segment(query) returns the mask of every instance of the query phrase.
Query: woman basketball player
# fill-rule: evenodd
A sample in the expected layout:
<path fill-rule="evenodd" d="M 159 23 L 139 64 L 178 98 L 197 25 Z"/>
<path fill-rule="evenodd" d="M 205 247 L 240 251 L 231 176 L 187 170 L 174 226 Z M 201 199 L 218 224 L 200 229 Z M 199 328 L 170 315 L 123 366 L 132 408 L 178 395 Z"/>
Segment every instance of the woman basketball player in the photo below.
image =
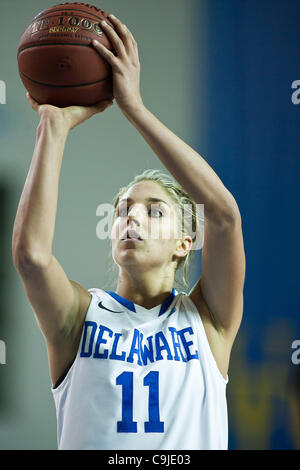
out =
<path fill-rule="evenodd" d="M 96 113 L 104 111 L 112 102 L 103 102 L 91 107 L 72 106 L 62 109 L 48 105 L 40 105 L 27 95 L 30 104 L 40 117 L 33 156 L 16 215 L 12 239 L 13 260 L 46 341 L 53 392 L 57 415 L 59 449 L 226 449 L 228 445 L 226 390 L 231 349 L 242 319 L 245 260 L 240 213 L 235 199 L 204 159 L 163 125 L 144 105 L 139 91 L 140 69 L 137 45 L 130 31 L 116 17 L 110 17 L 115 29 L 102 25 L 115 50 L 115 55 L 99 43 L 92 46 L 112 65 L 114 99 L 124 115 L 140 133 L 175 179 L 156 170 L 148 170 L 120 190 L 114 201 L 115 210 L 111 233 L 112 255 L 118 268 L 118 279 L 116 292 L 95 288 L 86 289 L 68 278 L 52 251 L 58 193 L 59 177 L 65 143 L 70 130 Z M 197 221 L 196 203 L 205 207 L 204 243 L 202 250 L 202 276 L 188 294 L 174 290 L 174 278 L 178 267 L 184 265 L 191 254 L 193 236 L 180 217 L 184 205 L 190 205 L 193 219 Z"/>

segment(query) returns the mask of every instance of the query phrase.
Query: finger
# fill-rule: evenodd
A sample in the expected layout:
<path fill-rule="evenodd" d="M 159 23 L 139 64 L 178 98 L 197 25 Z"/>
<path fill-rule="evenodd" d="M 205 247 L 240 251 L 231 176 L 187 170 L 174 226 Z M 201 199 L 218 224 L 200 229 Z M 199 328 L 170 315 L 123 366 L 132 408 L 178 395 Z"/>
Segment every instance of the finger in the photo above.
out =
<path fill-rule="evenodd" d="M 134 42 L 135 41 L 133 36 L 132 34 L 126 25 L 121 22 L 118 18 L 113 15 L 108 15 L 109 19 L 114 26 L 116 30 L 123 40 L 125 42 L 130 43 L 130 40 Z"/>
<path fill-rule="evenodd" d="M 33 109 L 34 111 L 38 112 L 39 108 L 39 103 L 36 102 L 29 93 L 30 92 L 26 92 L 26 96 L 28 101 L 30 105 Z"/>
<path fill-rule="evenodd" d="M 117 32 L 120 36 L 126 36 L 130 35 L 133 37 L 130 32 L 126 25 L 121 22 L 117 17 L 111 14 L 108 17 L 111 22 L 114 26 Z"/>
<path fill-rule="evenodd" d="M 113 101 L 111 100 L 103 100 L 101 101 L 100 101 L 94 105 L 90 106 L 89 108 L 92 114 L 103 111 L 107 108 L 113 105 Z"/>
<path fill-rule="evenodd" d="M 94 105 L 88 106 L 76 106 L 76 105 L 64 108 L 65 118 L 69 123 L 70 129 L 72 129 L 80 124 L 90 118 L 97 113 L 102 112 L 112 103 L 111 100 L 102 100 Z"/>
<path fill-rule="evenodd" d="M 118 27 L 118 31 L 116 32 L 114 28 L 104 21 L 101 21 L 101 26 L 105 32 L 113 46 L 114 50 L 116 51 L 118 56 L 122 58 L 126 55 L 125 44 L 124 46 L 123 40 L 127 41 L 126 40 L 126 38 L 124 29 L 119 26 Z"/>
<path fill-rule="evenodd" d="M 136 49 L 137 48 L 137 44 L 133 35 L 126 25 L 121 22 L 118 18 L 111 14 L 107 16 L 111 22 L 114 26 L 118 33 L 121 37 L 126 47 L 126 50 L 129 51 L 129 47 L 133 45 Z"/>
<path fill-rule="evenodd" d="M 103 56 L 112 67 L 116 64 L 116 56 L 105 46 L 98 41 L 94 39 L 93 41 L 92 39 L 92 44 L 100 55 Z"/>
<path fill-rule="evenodd" d="M 109 99 L 107 100 L 102 100 L 98 102 L 94 105 L 93 106 L 99 107 L 103 107 L 105 108 L 112 105 L 113 103 L 113 99 Z"/>

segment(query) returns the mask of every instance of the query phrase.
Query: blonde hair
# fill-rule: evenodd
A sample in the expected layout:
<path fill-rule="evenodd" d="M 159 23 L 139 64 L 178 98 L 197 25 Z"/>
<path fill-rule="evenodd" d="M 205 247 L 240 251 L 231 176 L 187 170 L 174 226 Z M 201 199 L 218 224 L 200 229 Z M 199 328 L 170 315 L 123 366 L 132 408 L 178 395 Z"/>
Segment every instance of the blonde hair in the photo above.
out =
<path fill-rule="evenodd" d="M 181 218 L 181 235 L 190 235 L 194 243 L 199 233 L 200 227 L 204 222 L 204 217 L 200 215 L 196 204 L 177 181 L 169 175 L 157 169 L 147 169 L 142 173 L 134 177 L 134 179 L 125 186 L 121 187 L 113 199 L 114 208 L 116 208 L 121 197 L 126 192 L 134 185 L 142 181 L 149 180 L 158 183 L 168 194 L 174 202 L 177 210 L 178 215 L 185 213 Z M 179 259 L 175 272 L 175 282 L 185 288 L 188 288 L 190 265 L 195 255 L 195 250 L 190 250 L 185 257 Z M 116 263 L 112 261 L 111 251 L 110 249 L 108 265 L 109 263 L 108 271 L 112 272 Z M 176 275 L 179 270 L 181 267 L 182 275 L 182 282 L 176 279 Z M 115 275 L 113 280 L 116 281 Z M 203 237 L 203 229 L 201 232 Z"/>

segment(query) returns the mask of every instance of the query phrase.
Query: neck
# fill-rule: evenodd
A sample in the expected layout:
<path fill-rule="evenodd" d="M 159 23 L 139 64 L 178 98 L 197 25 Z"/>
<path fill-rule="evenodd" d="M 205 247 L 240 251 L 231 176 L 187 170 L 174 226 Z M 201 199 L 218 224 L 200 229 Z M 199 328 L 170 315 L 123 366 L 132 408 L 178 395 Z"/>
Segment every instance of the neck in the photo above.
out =
<path fill-rule="evenodd" d="M 173 277 L 161 279 L 157 278 L 145 279 L 140 280 L 137 282 L 127 275 L 121 272 L 119 276 L 116 292 L 119 295 L 131 301 L 136 304 L 143 306 L 145 308 L 150 309 L 164 302 L 169 297 L 172 292 L 174 281 Z"/>

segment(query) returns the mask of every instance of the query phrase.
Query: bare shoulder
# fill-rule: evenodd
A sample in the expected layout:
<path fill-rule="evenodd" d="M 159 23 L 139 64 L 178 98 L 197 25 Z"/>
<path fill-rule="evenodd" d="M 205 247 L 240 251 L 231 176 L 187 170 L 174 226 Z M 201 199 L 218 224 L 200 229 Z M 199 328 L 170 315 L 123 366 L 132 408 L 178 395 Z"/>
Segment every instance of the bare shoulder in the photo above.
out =
<path fill-rule="evenodd" d="M 72 286 L 76 289 L 78 294 L 79 300 L 80 309 L 84 315 L 86 314 L 91 301 L 92 297 L 91 293 L 80 284 L 79 283 L 75 281 L 70 279 Z"/>
<path fill-rule="evenodd" d="M 206 303 L 201 292 L 201 289 L 194 289 L 187 297 L 193 302 L 200 315 L 205 331 L 208 342 L 211 350 L 214 357 L 219 370 L 224 378 L 225 380 L 227 375 L 229 366 L 230 354 L 233 342 L 223 335 L 222 331 L 218 329 L 213 320 L 212 316 Z"/>

